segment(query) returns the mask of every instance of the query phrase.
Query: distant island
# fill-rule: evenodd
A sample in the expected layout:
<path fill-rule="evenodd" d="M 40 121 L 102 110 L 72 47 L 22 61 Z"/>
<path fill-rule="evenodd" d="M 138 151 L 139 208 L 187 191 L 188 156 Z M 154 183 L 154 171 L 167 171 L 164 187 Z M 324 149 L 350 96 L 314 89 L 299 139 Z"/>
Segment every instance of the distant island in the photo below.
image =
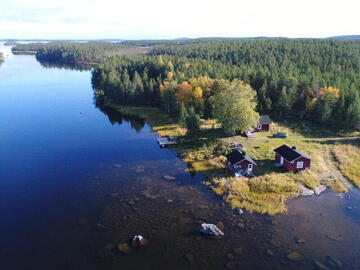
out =
<path fill-rule="evenodd" d="M 349 40 L 360 39 L 360 35 L 345 35 L 341 36 L 336 36 L 330 37 L 327 39 L 338 40 Z"/>

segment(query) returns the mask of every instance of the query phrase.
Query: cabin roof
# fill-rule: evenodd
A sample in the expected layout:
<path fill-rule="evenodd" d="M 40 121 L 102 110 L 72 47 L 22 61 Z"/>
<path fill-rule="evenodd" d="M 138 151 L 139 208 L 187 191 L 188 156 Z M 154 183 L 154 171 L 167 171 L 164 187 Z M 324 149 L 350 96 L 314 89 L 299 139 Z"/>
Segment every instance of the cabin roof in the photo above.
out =
<path fill-rule="evenodd" d="M 307 158 L 307 159 L 311 160 L 311 157 L 295 149 L 284 144 L 284 145 L 281 146 L 273 150 L 277 153 L 284 158 L 290 162 L 291 162 L 301 157 Z"/>
<path fill-rule="evenodd" d="M 260 125 L 271 124 L 272 122 L 272 121 L 269 116 L 270 115 L 260 115 L 259 125 L 260 123 Z"/>
<path fill-rule="evenodd" d="M 238 150 L 234 150 L 226 156 L 229 162 L 233 165 L 234 165 L 242 161 L 246 160 L 251 163 L 255 165 L 257 165 L 255 161 L 251 158 L 245 155 L 240 151 Z"/>

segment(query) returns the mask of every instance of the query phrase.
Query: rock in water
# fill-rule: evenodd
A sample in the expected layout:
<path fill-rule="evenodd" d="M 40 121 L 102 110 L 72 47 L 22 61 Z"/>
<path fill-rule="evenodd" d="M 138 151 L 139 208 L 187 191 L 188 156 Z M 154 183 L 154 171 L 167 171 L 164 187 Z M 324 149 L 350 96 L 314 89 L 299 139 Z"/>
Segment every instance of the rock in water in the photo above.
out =
<path fill-rule="evenodd" d="M 217 226 L 213 224 L 208 224 L 204 223 L 202 224 L 201 225 L 200 232 L 204 234 L 210 235 L 221 236 L 225 234 L 217 227 Z"/>
<path fill-rule="evenodd" d="M 140 235 L 137 235 L 133 237 L 132 242 L 133 247 L 141 246 L 145 246 L 148 242 L 145 238 Z"/>
<path fill-rule="evenodd" d="M 317 185 L 319 186 L 315 187 L 315 191 L 314 189 L 316 195 L 320 195 L 322 192 L 326 190 L 326 186 L 322 185 Z"/>

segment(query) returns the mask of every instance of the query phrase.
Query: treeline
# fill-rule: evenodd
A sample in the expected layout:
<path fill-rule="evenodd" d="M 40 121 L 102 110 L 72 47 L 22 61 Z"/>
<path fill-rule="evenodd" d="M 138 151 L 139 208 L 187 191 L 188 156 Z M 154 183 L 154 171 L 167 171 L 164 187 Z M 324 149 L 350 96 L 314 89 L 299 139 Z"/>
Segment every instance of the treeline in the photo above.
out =
<path fill-rule="evenodd" d="M 250 87 L 246 87 L 242 82 L 234 79 L 240 76 L 241 70 L 236 67 L 216 61 L 210 61 L 199 59 L 192 59 L 180 57 L 166 56 L 145 56 L 141 57 L 113 57 L 109 59 L 101 65 L 93 70 L 92 75 L 92 83 L 99 99 L 103 96 L 119 104 L 134 105 L 147 105 L 160 107 L 181 123 L 194 131 L 198 128 L 199 117 L 208 118 L 214 117 L 214 114 L 217 100 L 214 98 L 216 94 L 223 91 L 231 93 L 231 89 L 239 89 L 240 92 L 252 97 L 257 94 Z M 239 125 L 238 129 L 248 128 L 259 120 L 255 117 L 248 119 L 255 119 L 250 123 L 244 121 L 246 127 Z M 237 129 L 230 125 L 228 131 L 232 133 Z M 246 103 L 254 102 L 254 98 L 249 98 Z M 247 107 L 244 100 L 244 108 Z M 252 91 L 254 94 L 247 94 Z M 253 107 L 249 106 L 249 111 Z"/>
<path fill-rule="evenodd" d="M 0 52 L 0 66 L 4 61 L 4 56 L 2 52 Z"/>
<path fill-rule="evenodd" d="M 102 62 L 109 57 L 116 55 L 137 55 L 144 54 L 148 51 L 143 48 L 120 44 L 122 43 L 102 42 L 86 42 L 82 43 L 76 42 L 50 42 L 48 43 L 40 43 L 18 44 L 12 48 L 13 52 L 30 51 L 36 51 L 36 56 L 39 61 L 42 62 L 65 64 L 96 64 Z"/>
<path fill-rule="evenodd" d="M 212 61 L 219 61 L 227 65 L 232 65 L 238 72 L 238 78 L 248 83 L 258 92 L 258 112 L 267 113 L 278 119 L 283 119 L 287 117 L 298 118 L 306 118 L 320 123 L 360 128 L 360 41 L 341 41 L 306 39 L 246 39 L 242 40 L 230 39 L 219 39 L 217 40 L 201 40 L 197 42 L 184 42 L 180 44 L 166 44 L 154 47 L 151 51 L 150 55 L 167 55 Z"/>

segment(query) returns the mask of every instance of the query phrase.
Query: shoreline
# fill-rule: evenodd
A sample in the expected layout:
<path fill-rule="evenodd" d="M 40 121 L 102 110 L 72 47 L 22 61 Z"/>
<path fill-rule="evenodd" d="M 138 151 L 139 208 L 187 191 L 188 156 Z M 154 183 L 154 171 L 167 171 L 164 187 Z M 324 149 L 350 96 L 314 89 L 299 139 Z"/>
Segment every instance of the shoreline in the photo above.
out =
<path fill-rule="evenodd" d="M 186 131 L 173 121 L 171 117 L 158 108 L 123 106 L 114 104 L 106 99 L 103 106 L 111 107 L 122 113 L 137 116 L 143 118 L 159 136 L 170 135 L 178 137 L 180 144 L 170 147 L 178 153 L 182 160 L 189 165 L 189 172 L 203 174 L 206 178 L 205 184 L 209 186 L 215 194 L 221 196 L 224 201 L 230 204 L 233 209 L 245 209 L 251 212 L 272 215 L 287 213 L 286 200 L 306 196 L 306 191 L 311 191 L 309 195 L 313 195 L 315 190 L 320 187 L 325 187 L 335 192 L 343 193 L 349 191 L 349 185 L 343 182 L 350 180 L 342 171 L 334 159 L 329 166 L 330 158 L 324 156 L 329 150 L 333 155 L 335 151 L 342 150 L 342 146 L 335 145 L 333 149 L 327 145 L 323 147 L 320 143 L 329 138 L 317 138 L 316 142 L 307 142 L 308 138 L 295 135 L 293 140 L 297 141 L 302 147 L 306 146 L 308 151 L 312 150 L 315 164 L 314 169 L 296 174 L 274 168 L 272 157 L 272 140 L 267 138 L 267 133 L 259 134 L 256 140 L 235 136 L 227 137 L 221 136 L 220 128 L 204 128 L 207 124 L 205 120 L 202 125 L 203 137 L 188 138 L 184 136 Z M 246 146 L 246 151 L 259 160 L 263 160 L 265 155 L 264 165 L 259 167 L 255 173 L 256 177 L 252 178 L 232 178 L 226 168 L 224 153 L 230 150 L 230 142 L 239 142 Z M 267 153 L 256 153 L 255 149 L 260 148 L 266 148 Z M 360 149 L 357 148 L 358 152 L 354 159 L 360 158 Z M 278 139 L 273 139 L 278 144 L 284 143 Z M 360 137 L 353 137 L 355 142 Z M 325 164 L 327 168 L 319 168 Z M 340 174 L 342 181 L 338 179 Z M 351 182 L 357 186 L 356 182 Z"/>

